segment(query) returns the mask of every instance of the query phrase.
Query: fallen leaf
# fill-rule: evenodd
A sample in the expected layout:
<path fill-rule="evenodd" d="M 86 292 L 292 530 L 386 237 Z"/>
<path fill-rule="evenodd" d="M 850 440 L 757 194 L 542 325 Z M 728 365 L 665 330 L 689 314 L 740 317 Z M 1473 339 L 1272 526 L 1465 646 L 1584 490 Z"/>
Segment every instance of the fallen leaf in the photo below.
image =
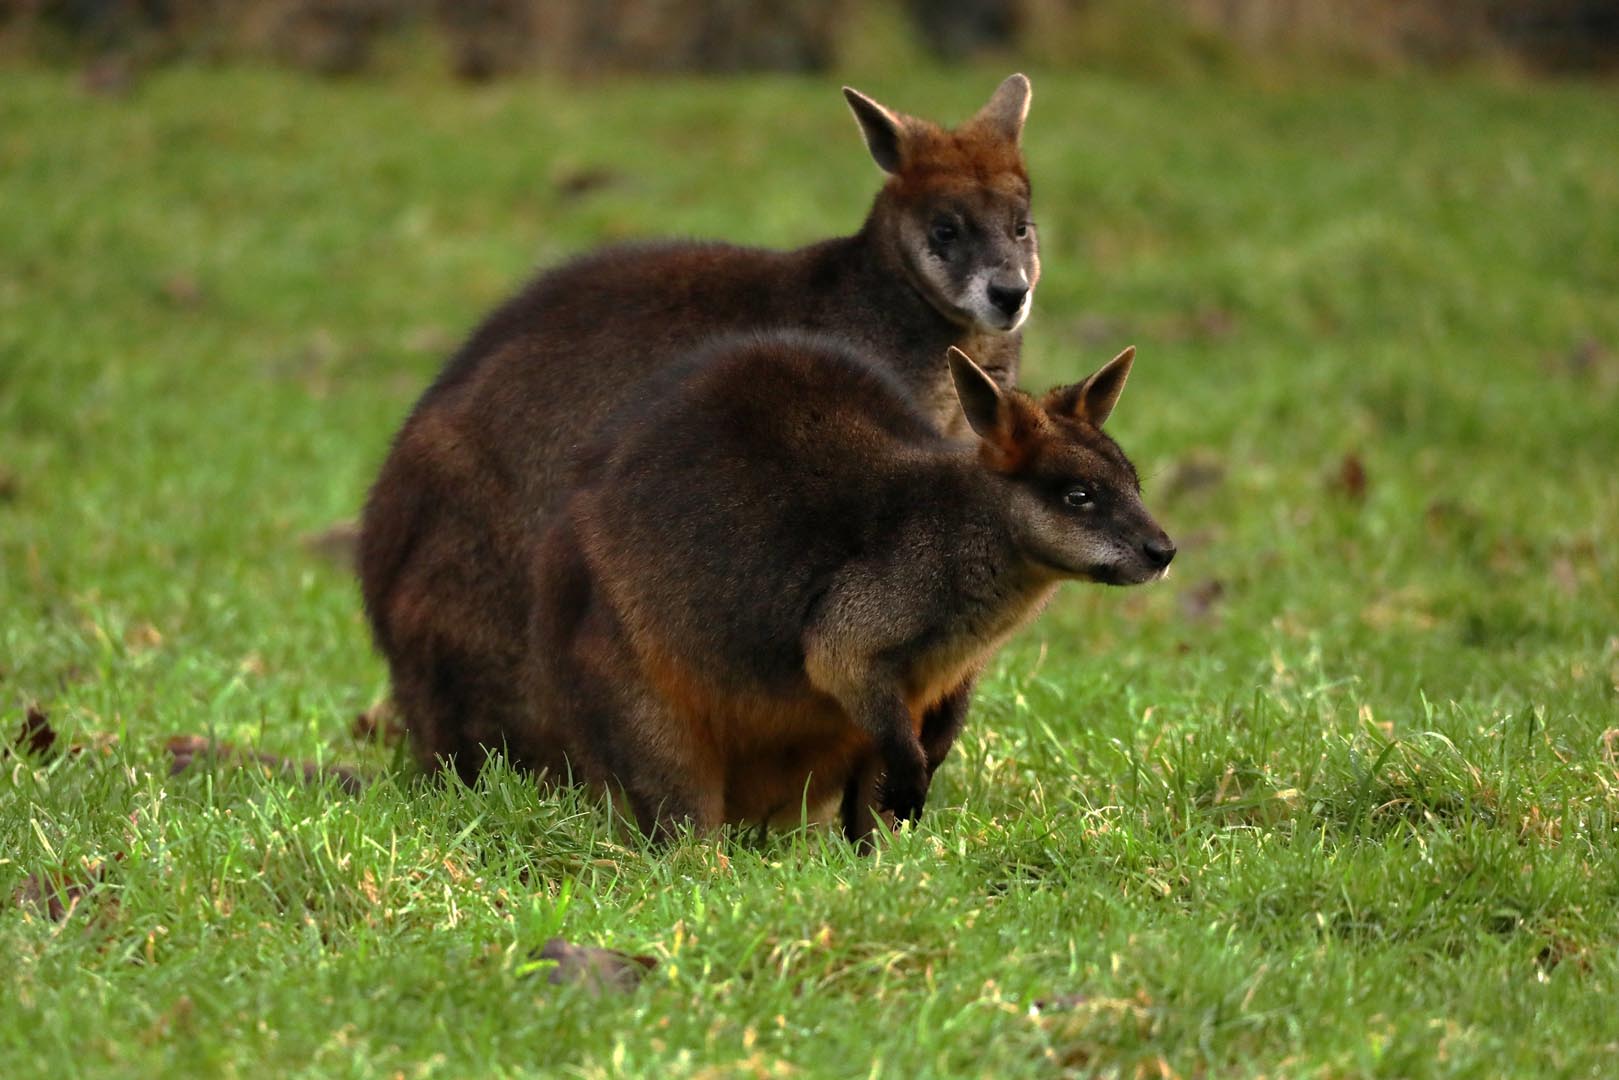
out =
<path fill-rule="evenodd" d="M 14 502 L 20 494 L 20 484 L 15 474 L 0 466 L 0 504 Z"/>
<path fill-rule="evenodd" d="M 357 714 L 351 728 L 351 734 L 356 741 L 367 742 L 378 742 L 385 746 L 394 746 L 406 736 L 407 730 L 392 698 L 383 698 L 367 709 Z"/>
<path fill-rule="evenodd" d="M 124 639 L 126 646 L 133 652 L 139 653 L 160 647 L 164 640 L 161 632 L 151 622 L 141 622 L 126 629 Z"/>
<path fill-rule="evenodd" d="M 621 184 L 624 178 L 621 174 L 603 167 L 588 167 L 565 172 L 558 176 L 555 183 L 557 194 L 565 200 L 575 200 L 587 195 Z"/>
<path fill-rule="evenodd" d="M 325 529 L 304 535 L 300 541 L 306 550 L 341 568 L 353 570 L 356 565 L 360 531 L 358 523 L 353 521 L 342 521 L 334 524 Z"/>
<path fill-rule="evenodd" d="M 1197 492 L 1218 487 L 1223 482 L 1226 472 L 1224 463 L 1212 451 L 1199 449 L 1192 451 L 1173 465 L 1160 487 L 1165 502 L 1175 501 Z"/>
<path fill-rule="evenodd" d="M 132 59 L 125 55 L 107 55 L 91 61 L 81 70 L 80 83 L 84 91 L 92 95 L 114 98 L 126 97 L 134 88 L 136 73 Z"/>
<path fill-rule="evenodd" d="M 49 722 L 47 715 L 38 704 L 29 704 L 19 732 L 12 744 L 21 752 L 40 758 L 49 757 L 58 736 Z"/>
<path fill-rule="evenodd" d="M 1352 452 L 1346 454 L 1340 462 L 1334 481 L 1334 487 L 1351 500 L 1357 502 L 1363 501 L 1366 495 L 1368 486 L 1368 475 L 1363 462 L 1357 454 Z"/>
<path fill-rule="evenodd" d="M 33 908 L 53 922 L 61 922 L 71 914 L 81 900 L 105 879 L 108 867 L 106 859 L 83 859 L 77 872 L 64 869 L 39 871 L 29 875 L 13 892 L 12 899 L 16 906 Z M 123 858 L 121 853 L 114 856 L 114 861 Z"/>
<path fill-rule="evenodd" d="M 1571 597 L 1578 595 L 1581 588 L 1579 575 L 1570 559 L 1564 556 L 1559 556 L 1551 563 L 1551 574 L 1554 581 L 1564 594 Z"/>
<path fill-rule="evenodd" d="M 1205 621 L 1217 614 L 1216 609 L 1226 592 L 1226 587 L 1222 579 L 1210 578 L 1183 592 L 1180 598 L 1181 611 L 1191 621 Z"/>
<path fill-rule="evenodd" d="M 649 971 L 657 967 L 658 961 L 650 956 L 629 954 L 616 950 L 572 944 L 560 937 L 553 937 L 540 949 L 537 959 L 554 962 L 547 979 L 552 985 L 575 984 L 583 986 L 595 997 L 610 992 L 627 992 L 633 989 Z"/>
<path fill-rule="evenodd" d="M 1615 355 L 1601 340 L 1593 336 L 1588 336 L 1575 344 L 1563 357 L 1561 366 L 1563 373 L 1577 380 L 1593 382 L 1605 388 L 1610 388 L 1619 383 L 1619 363 L 1615 363 Z"/>
<path fill-rule="evenodd" d="M 1082 344 L 1087 347 L 1098 347 L 1136 336 L 1128 332 L 1128 326 L 1121 320 L 1098 313 L 1084 313 L 1069 321 L 1068 332 Z"/>
<path fill-rule="evenodd" d="M 166 278 L 159 289 L 166 300 L 177 308 L 190 309 L 198 307 L 204 298 L 203 290 L 197 279 L 190 274 L 180 273 Z"/>

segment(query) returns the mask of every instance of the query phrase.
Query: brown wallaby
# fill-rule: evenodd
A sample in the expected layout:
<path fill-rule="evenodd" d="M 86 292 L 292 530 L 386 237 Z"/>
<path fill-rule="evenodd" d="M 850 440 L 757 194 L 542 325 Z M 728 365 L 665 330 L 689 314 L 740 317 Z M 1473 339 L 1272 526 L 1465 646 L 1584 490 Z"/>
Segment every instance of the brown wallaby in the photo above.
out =
<path fill-rule="evenodd" d="M 1016 381 L 1021 327 L 1040 271 L 1020 140 L 1029 100 L 1028 81 L 1018 74 L 1006 79 L 979 113 L 955 131 L 893 112 L 853 90 L 844 90 L 873 157 L 888 175 L 860 232 L 787 253 L 707 243 L 679 242 L 605 249 L 543 275 L 487 318 L 424 394 L 396 438 L 364 510 L 358 560 L 366 609 L 417 752 L 430 768 L 449 758 L 467 778 L 531 719 L 517 681 L 531 602 L 528 567 L 535 537 L 568 485 L 575 453 L 619 406 L 652 400 L 647 379 L 685 358 L 716 334 L 784 328 L 833 334 L 881 362 L 927 422 L 966 433 L 941 355 L 950 344 L 970 349 L 1004 386 Z"/>
<path fill-rule="evenodd" d="M 844 828 L 859 840 L 872 830 L 874 805 L 907 820 L 919 815 L 932 774 L 959 730 L 971 681 L 1004 639 L 1039 610 L 1064 578 L 1133 585 L 1162 576 L 1176 549 L 1140 502 L 1137 473 L 1102 429 L 1131 370 L 1132 348 L 1077 384 L 1035 398 L 1000 386 L 959 350 L 950 350 L 948 368 L 976 441 L 942 437 L 886 366 L 833 339 L 780 334 L 718 343 L 685 375 L 659 384 L 654 404 L 619 415 L 540 547 L 526 671 L 533 718 L 508 734 L 519 756 L 623 792 L 641 825 L 656 835 L 684 820 L 702 827 L 796 816 L 841 796 Z"/>

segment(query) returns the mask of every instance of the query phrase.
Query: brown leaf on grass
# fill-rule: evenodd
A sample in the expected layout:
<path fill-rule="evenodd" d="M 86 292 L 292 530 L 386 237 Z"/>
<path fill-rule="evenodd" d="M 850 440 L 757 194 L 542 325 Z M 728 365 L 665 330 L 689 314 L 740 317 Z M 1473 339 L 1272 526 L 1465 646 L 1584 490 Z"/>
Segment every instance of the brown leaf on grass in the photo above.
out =
<path fill-rule="evenodd" d="M 38 871 L 30 875 L 13 891 L 12 900 L 16 906 L 31 908 L 54 922 L 61 922 L 70 915 L 82 899 L 106 878 L 108 859 L 84 859 L 77 870 L 61 869 Z M 113 862 L 123 858 L 121 853 L 113 856 Z"/>
<path fill-rule="evenodd" d="M 1136 336 L 1123 320 L 1094 312 L 1085 312 L 1070 320 L 1065 330 L 1066 334 L 1073 337 L 1086 347 L 1100 347 Z"/>
<path fill-rule="evenodd" d="M 1577 942 L 1565 937 L 1557 936 L 1549 940 L 1535 956 L 1535 963 L 1542 973 L 1549 972 L 1565 962 L 1569 962 L 1574 969 L 1583 972 L 1590 970 L 1591 962 L 1587 950 Z"/>
<path fill-rule="evenodd" d="M 177 1035 L 189 1034 L 195 1028 L 195 1006 L 189 995 L 181 995 L 168 1010 L 154 1020 L 138 1037 L 143 1044 L 150 1046 L 169 1041 Z"/>
<path fill-rule="evenodd" d="M 1601 755 L 1604 761 L 1611 766 L 1619 768 L 1619 728 L 1610 728 L 1603 731 L 1599 737 L 1601 748 Z"/>
<path fill-rule="evenodd" d="M 348 794 L 358 794 L 364 786 L 364 776 L 353 767 L 286 758 L 270 753 L 245 751 L 228 743 L 216 743 L 202 736 L 182 735 L 172 737 L 165 742 L 165 750 L 171 757 L 169 775 L 174 776 L 183 772 L 199 761 L 220 763 L 237 768 L 255 766 L 265 772 L 289 776 L 307 783 L 318 783 L 330 777 Z"/>
<path fill-rule="evenodd" d="M 358 523 L 353 521 L 343 521 L 334 524 L 325 529 L 304 535 L 301 539 L 302 546 L 311 553 L 341 568 L 351 570 L 355 568 L 360 529 Z"/>
<path fill-rule="evenodd" d="M 1551 564 L 1551 575 L 1555 583 L 1564 594 L 1571 597 L 1579 594 L 1581 586 L 1579 575 L 1572 561 L 1567 556 L 1557 556 Z"/>
<path fill-rule="evenodd" d="M 92 733 L 87 742 L 66 744 L 65 749 L 59 742 L 58 735 L 44 710 L 38 704 L 31 704 L 15 738 L 0 747 L 0 758 L 9 757 L 14 751 L 44 761 L 48 761 L 64 753 L 71 758 L 87 751 L 94 751 L 102 755 L 109 754 L 118 742 L 117 736 L 105 733 Z"/>
<path fill-rule="evenodd" d="M 1588 336 L 1575 344 L 1563 357 L 1560 366 L 1554 362 L 1551 366 L 1554 372 L 1564 374 L 1577 380 L 1594 383 L 1605 389 L 1610 389 L 1619 383 L 1619 363 L 1613 350 L 1609 349 L 1601 340 L 1593 336 Z"/>
<path fill-rule="evenodd" d="M 205 297 L 201 285 L 194 276 L 184 273 L 177 273 L 164 280 L 160 287 L 160 291 L 165 300 L 177 308 L 190 309 L 198 307 Z"/>
<path fill-rule="evenodd" d="M 27 707 L 24 719 L 13 744 L 19 752 L 43 759 L 49 757 L 57 740 L 57 735 L 43 709 L 37 704 L 31 704 Z"/>
<path fill-rule="evenodd" d="M 144 621 L 127 628 L 124 635 L 124 642 L 131 652 L 138 653 L 161 647 L 164 639 L 160 630 L 149 622 Z"/>
<path fill-rule="evenodd" d="M 21 490 L 20 483 L 15 474 L 4 467 L 0 467 L 0 505 L 15 501 L 19 495 Z"/>
<path fill-rule="evenodd" d="M 1354 502 L 1362 502 L 1367 493 L 1369 479 L 1363 460 L 1356 454 L 1352 452 L 1346 454 L 1340 462 L 1332 483 L 1333 488 Z"/>
<path fill-rule="evenodd" d="M 385 746 L 397 745 L 406 735 L 407 730 L 392 697 L 379 700 L 369 708 L 357 714 L 351 728 L 351 734 L 357 742 L 378 742 Z"/>
<path fill-rule="evenodd" d="M 1220 341 L 1230 337 L 1239 329 L 1236 315 L 1228 309 L 1217 306 L 1205 306 L 1174 315 L 1162 320 L 1156 328 L 1158 337 L 1171 341 L 1187 341 L 1205 344 Z"/>
<path fill-rule="evenodd" d="M 1217 608 L 1226 593 L 1226 587 L 1222 579 L 1210 578 L 1183 592 L 1180 597 L 1181 610 L 1187 619 L 1198 622 L 1210 620 L 1218 614 Z"/>
<path fill-rule="evenodd" d="M 1171 467 L 1158 489 L 1166 502 L 1177 501 L 1191 494 L 1218 487 L 1224 481 L 1226 470 L 1224 463 L 1213 451 L 1198 449 L 1190 452 Z"/>
<path fill-rule="evenodd" d="M 80 73 L 80 85 L 85 92 L 92 95 L 111 98 L 126 98 L 133 90 L 136 80 L 136 68 L 132 58 L 122 54 L 112 54 L 100 57 L 87 63 Z"/>
<path fill-rule="evenodd" d="M 559 937 L 552 937 L 539 952 L 538 959 L 556 962 L 547 976 L 552 985 L 578 984 L 584 987 L 595 997 L 610 992 L 627 992 L 634 989 L 645 975 L 659 964 L 652 956 L 628 954 L 617 950 L 574 945 Z"/>
<path fill-rule="evenodd" d="M 613 170 L 601 167 L 586 167 L 564 172 L 558 176 L 555 182 L 557 194 L 564 200 L 576 200 L 590 194 L 616 186 L 622 183 L 624 179 L 623 175 Z"/>

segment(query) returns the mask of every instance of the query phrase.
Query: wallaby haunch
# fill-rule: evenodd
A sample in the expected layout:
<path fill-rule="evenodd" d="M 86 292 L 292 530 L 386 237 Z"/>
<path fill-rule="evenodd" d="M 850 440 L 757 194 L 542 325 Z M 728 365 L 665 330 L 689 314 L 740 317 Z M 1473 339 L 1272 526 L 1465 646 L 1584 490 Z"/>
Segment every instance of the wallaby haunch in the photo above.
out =
<path fill-rule="evenodd" d="M 942 357 L 950 344 L 969 349 L 1004 386 L 1016 382 L 1020 334 L 1040 272 L 1028 182 L 1019 144 L 1029 100 L 1028 81 L 1014 74 L 973 118 L 954 131 L 893 112 L 851 89 L 845 91 L 873 158 L 888 175 L 860 232 L 788 253 L 688 241 L 606 249 L 544 274 L 486 319 L 427 390 L 402 428 L 371 492 L 362 522 L 359 568 L 366 610 L 419 757 L 430 767 L 451 759 L 464 776 L 476 774 L 489 750 L 522 743 L 512 735 L 530 723 L 533 706 L 518 688 L 523 635 L 532 603 L 528 570 L 534 539 L 568 485 L 575 452 L 619 405 L 647 400 L 646 381 L 717 334 L 784 328 L 835 334 L 884 364 L 930 422 L 965 433 Z"/>
<path fill-rule="evenodd" d="M 880 806 L 905 821 L 919 815 L 933 771 L 959 731 L 971 682 L 1001 641 L 1037 612 L 1064 578 L 1133 585 L 1162 576 L 1176 549 L 1142 505 L 1135 469 L 1102 428 L 1124 385 L 1134 353 L 1128 349 L 1087 379 L 1037 398 L 1002 388 L 961 352 L 950 349 L 948 368 L 976 441 L 942 437 L 886 367 L 837 342 L 797 334 L 718 343 L 684 379 L 667 379 L 655 403 L 617 418 L 540 548 L 525 684 L 536 711 L 526 727 L 507 732 L 518 755 L 623 793 L 642 826 L 657 835 L 683 820 L 701 827 L 812 814 L 840 795 L 845 831 L 864 839 Z"/>

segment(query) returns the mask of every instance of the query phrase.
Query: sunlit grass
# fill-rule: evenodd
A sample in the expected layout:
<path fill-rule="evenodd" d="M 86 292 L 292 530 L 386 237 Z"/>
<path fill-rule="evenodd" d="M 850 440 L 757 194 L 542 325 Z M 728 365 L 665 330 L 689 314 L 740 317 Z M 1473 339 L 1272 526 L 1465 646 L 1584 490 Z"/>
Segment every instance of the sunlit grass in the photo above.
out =
<path fill-rule="evenodd" d="M 1267 90 L 1037 73 L 1028 140 L 1046 268 L 1028 340 L 1028 383 L 1076 377 L 1131 342 L 1141 357 L 1112 426 L 1183 552 L 1168 583 L 1134 592 L 1072 589 L 997 662 L 920 826 L 864 859 L 825 831 L 696 838 L 652 851 L 605 808 L 496 768 L 475 788 L 418 783 L 387 750 L 355 744 L 349 722 L 386 691 L 347 574 L 309 553 L 299 538 L 354 513 L 393 429 L 460 333 L 532 267 L 613 237 L 686 233 L 786 246 L 857 226 L 876 178 L 833 84 L 809 80 L 456 88 L 428 78 L 330 85 L 267 72 L 178 70 L 151 77 L 127 100 L 88 99 L 64 76 L 8 70 L 0 94 L 0 709 L 8 734 L 36 702 L 66 740 L 118 742 L 46 765 L 8 757 L 0 784 L 0 897 L 35 872 L 101 862 L 101 883 L 60 923 L 25 903 L 0 913 L 0 1057 L 7 1075 L 230 1073 L 689 1075 L 1603 1076 L 1619 1049 L 1619 771 L 1619 472 L 1619 182 L 1610 147 L 1619 107 L 1602 88 L 1401 80 Z M 171 779 L 161 742 L 179 732 L 383 771 L 358 798 L 254 770 L 198 767 Z M 639 992 L 603 999 L 545 982 L 532 954 L 552 933 L 659 958 Z M 1004 71 L 855 80 L 885 102 L 948 120 L 967 114 Z"/>

